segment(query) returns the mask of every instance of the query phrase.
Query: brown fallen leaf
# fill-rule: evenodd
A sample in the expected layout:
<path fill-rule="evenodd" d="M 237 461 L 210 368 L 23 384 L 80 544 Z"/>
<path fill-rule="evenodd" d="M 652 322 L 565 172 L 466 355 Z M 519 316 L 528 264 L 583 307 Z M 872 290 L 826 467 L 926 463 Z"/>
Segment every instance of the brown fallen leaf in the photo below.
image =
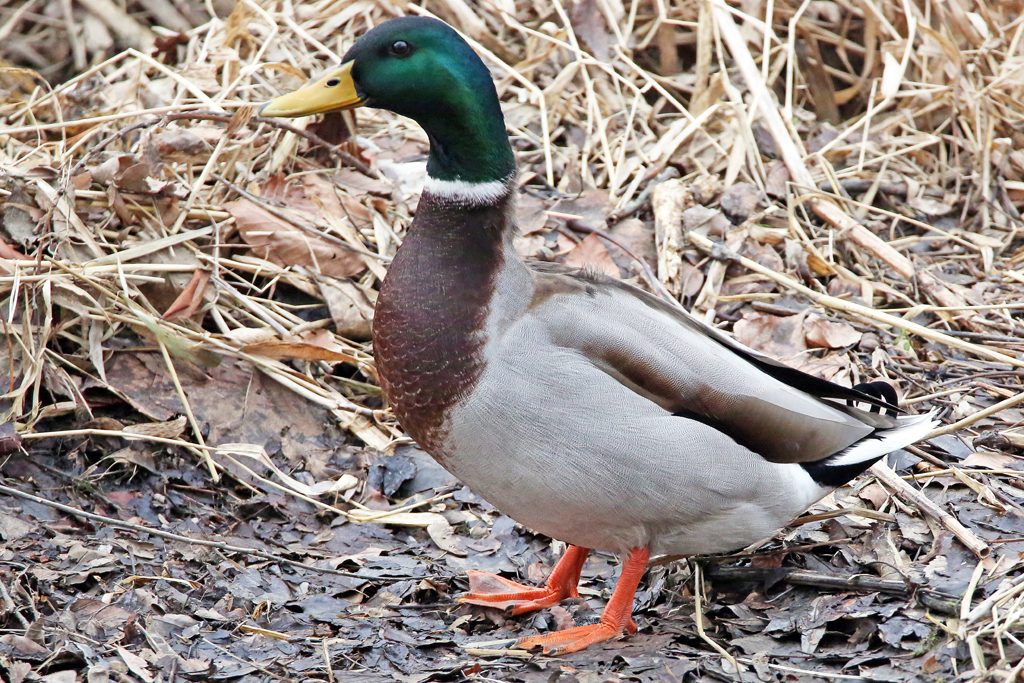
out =
<path fill-rule="evenodd" d="M 847 322 L 834 322 L 818 316 L 808 316 L 804 322 L 804 328 L 805 340 L 809 346 L 832 349 L 848 347 L 858 343 L 863 335 Z"/>
<path fill-rule="evenodd" d="M 638 258 L 643 260 L 653 267 L 657 266 L 658 255 L 655 241 L 654 224 L 634 218 L 628 218 L 621 221 L 610 230 L 610 235 L 627 248 Z M 622 253 L 622 258 L 617 262 L 627 266 L 631 269 L 638 269 L 639 266 L 632 257 Z"/>
<path fill-rule="evenodd" d="M 322 274 L 337 277 L 350 277 L 365 271 L 366 265 L 361 255 L 319 234 L 299 228 L 296 224 L 313 226 L 323 221 L 323 216 L 328 215 L 340 221 L 370 221 L 370 212 L 364 205 L 336 191 L 329 181 L 313 176 L 304 176 L 300 182 L 287 184 L 279 177 L 273 178 L 262 187 L 265 197 L 282 202 L 285 206 L 275 213 L 251 199 L 242 198 L 228 202 L 223 206 L 234 216 L 241 238 L 253 248 L 254 254 L 282 266 L 300 265 L 313 269 Z M 286 216 L 294 216 L 295 223 L 287 220 Z"/>
<path fill-rule="evenodd" d="M 599 3 L 594 0 L 575 0 L 569 8 L 569 12 L 574 32 L 586 45 L 590 53 L 600 60 L 608 60 L 611 55 L 611 45 L 615 39 L 608 25 Z M 622 13 L 622 6 L 620 2 L 617 9 Z"/>
<path fill-rule="evenodd" d="M 574 196 L 560 200 L 547 212 L 552 216 L 578 220 L 588 225 L 597 226 L 604 226 L 609 213 L 610 198 L 607 191 L 599 189 L 587 189 Z"/>
<path fill-rule="evenodd" d="M 21 437 L 16 431 L 13 422 L 0 423 L 0 456 L 6 455 L 14 452 L 20 448 L 21 442 Z"/>
<path fill-rule="evenodd" d="M 802 314 L 790 316 L 777 316 L 751 310 L 744 312 L 743 318 L 736 322 L 733 329 L 736 340 L 753 349 L 793 365 L 797 365 L 798 356 L 807 350 L 802 324 L 804 316 Z"/>
<path fill-rule="evenodd" d="M 313 361 L 338 361 L 356 363 L 356 358 L 338 344 L 330 333 L 324 330 L 314 330 L 295 338 L 277 339 L 270 339 L 247 344 L 240 349 L 244 352 L 276 359 L 289 359 Z"/>
<path fill-rule="evenodd" d="M 770 162 L 767 166 L 767 174 L 765 188 L 768 195 L 777 198 L 784 198 L 786 194 L 787 184 L 790 179 L 790 175 L 788 170 L 783 161 L 777 159 Z"/>
<path fill-rule="evenodd" d="M 615 278 L 621 277 L 619 269 L 600 237 L 593 233 L 588 235 L 571 251 L 565 257 L 563 263 L 570 266 L 588 268 Z"/>
<path fill-rule="evenodd" d="M 49 649 L 27 637 L 19 634 L 7 634 L 0 637 L 0 645 L 3 645 L 10 652 L 20 657 L 36 661 L 43 661 L 52 654 Z"/>
<path fill-rule="evenodd" d="M 185 416 L 180 416 L 176 418 L 168 421 L 140 423 L 125 426 L 122 431 L 126 433 L 144 435 L 157 436 L 171 439 L 180 437 L 184 433 L 187 423 Z"/>
<path fill-rule="evenodd" d="M 210 275 L 209 271 L 202 269 L 197 269 L 189 282 L 172 304 L 165 311 L 161 317 L 165 320 L 171 320 L 179 318 L 188 318 L 195 314 L 203 302 Z"/>
<path fill-rule="evenodd" d="M 145 683 L 149 683 L 155 680 L 153 675 L 145 659 L 121 646 L 117 646 L 116 650 L 121 659 L 127 667 L 137 678 Z"/>
<path fill-rule="evenodd" d="M 933 218 L 944 216 L 953 212 L 955 207 L 943 201 L 925 196 L 918 196 L 908 200 L 907 204 L 912 208 L 924 215 Z"/>
<path fill-rule="evenodd" d="M 516 206 L 517 223 L 522 235 L 529 235 L 538 232 L 544 228 L 548 218 L 546 210 L 547 202 L 531 194 L 522 194 L 517 197 Z"/>
<path fill-rule="evenodd" d="M 758 208 L 762 202 L 762 193 L 753 183 L 739 182 L 726 189 L 720 200 L 720 205 L 723 212 L 733 224 L 739 224 L 748 219 Z"/>
<path fill-rule="evenodd" d="M 99 600 L 84 597 L 76 600 L 68 606 L 69 615 L 74 619 L 75 624 L 81 632 L 94 637 L 107 636 L 113 633 L 125 634 L 133 629 L 137 614 L 115 605 L 106 604 Z"/>
<path fill-rule="evenodd" d="M 28 257 L 15 248 L 9 245 L 0 238 L 0 259 L 27 260 Z"/>
<path fill-rule="evenodd" d="M 705 282 L 704 272 L 684 261 L 681 265 L 681 278 L 682 280 L 680 294 L 685 297 L 691 297 L 699 293 Z"/>
<path fill-rule="evenodd" d="M 368 291 L 352 281 L 333 278 L 319 278 L 318 284 L 321 296 L 327 305 L 339 336 L 352 340 L 364 341 L 370 340 L 374 306 L 369 297 L 376 292 Z"/>
<path fill-rule="evenodd" d="M 198 125 L 190 127 L 170 127 L 160 131 L 153 135 L 150 142 L 160 156 L 172 161 L 188 161 L 194 163 L 201 163 L 205 162 L 218 141 L 224 134 L 224 129 L 215 126 L 205 125 Z"/>
<path fill-rule="evenodd" d="M 241 238 L 251 246 L 254 254 L 271 262 L 284 267 L 298 265 L 313 269 L 323 274 L 338 277 L 350 277 L 364 271 L 365 265 L 358 255 L 300 229 L 248 199 L 243 198 L 226 203 L 225 208 L 234 216 Z"/>

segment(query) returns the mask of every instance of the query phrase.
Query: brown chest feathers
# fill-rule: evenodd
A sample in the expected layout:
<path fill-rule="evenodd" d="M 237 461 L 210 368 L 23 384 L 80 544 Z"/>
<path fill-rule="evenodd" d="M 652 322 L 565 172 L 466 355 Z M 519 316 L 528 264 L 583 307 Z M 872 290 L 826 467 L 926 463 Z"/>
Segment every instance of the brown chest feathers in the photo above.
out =
<path fill-rule="evenodd" d="M 383 391 L 402 427 L 428 452 L 442 460 L 446 413 L 474 388 L 482 370 L 483 331 L 496 276 L 501 267 L 503 235 L 507 227 L 505 200 L 497 206 L 465 207 L 443 204 L 426 193 L 422 196 L 413 225 L 390 267 L 376 303 L 373 330 L 374 353 Z"/>

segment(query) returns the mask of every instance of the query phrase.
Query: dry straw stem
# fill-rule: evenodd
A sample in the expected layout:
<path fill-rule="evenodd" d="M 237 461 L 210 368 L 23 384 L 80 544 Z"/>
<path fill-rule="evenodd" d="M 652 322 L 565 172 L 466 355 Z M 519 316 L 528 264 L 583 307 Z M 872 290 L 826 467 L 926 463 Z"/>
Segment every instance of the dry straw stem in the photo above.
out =
<path fill-rule="evenodd" d="M 717 25 L 744 80 L 753 95 L 757 112 L 765 122 L 795 185 L 807 192 L 817 186 L 804 160 L 805 156 L 782 117 L 777 105 L 732 17 L 732 13 L 721 0 L 713 0 Z M 964 303 L 928 273 L 918 273 L 909 259 L 847 214 L 830 199 L 813 194 L 806 198 L 812 209 L 818 216 L 857 244 L 885 262 L 905 279 L 911 280 L 917 277 L 919 285 L 942 305 L 955 306 Z M 904 54 L 904 65 L 913 43 L 913 20 Z M 791 53 L 787 62 L 793 64 L 797 58 Z M 888 100 L 874 109 L 884 109 Z"/>
<path fill-rule="evenodd" d="M 367 28 L 399 13 L 436 14 L 465 33 L 493 71 L 528 192 L 548 210 L 571 214 L 564 202 L 600 203 L 608 220 L 589 223 L 611 252 L 618 243 L 643 256 L 615 231 L 623 218 L 656 219 L 658 278 L 678 301 L 688 286 L 705 279 L 699 306 L 712 319 L 726 307 L 740 314 L 793 292 L 829 310 L 951 348 L 948 382 L 929 388 L 918 372 L 914 406 L 958 410 L 953 428 L 997 429 L 1019 419 L 1020 319 L 1016 314 L 1024 272 L 1019 209 L 1024 203 L 1024 156 L 1018 122 L 1024 119 L 1024 27 L 1011 3 L 703 1 L 696 2 L 576 0 L 475 3 L 457 0 L 396 5 L 382 0 L 320 0 L 308 3 L 241 0 L 229 16 L 202 15 L 165 61 L 147 49 L 152 36 L 168 35 L 142 19 L 177 30 L 188 3 L 69 1 L 69 20 L 92 14 L 128 50 L 74 56 L 74 75 L 50 89 L 32 81 L 21 97 L 0 101 L 0 203 L 31 208 L 29 236 L 10 245 L 27 257 L 0 262 L 0 289 L 14 304 L 4 311 L 7 337 L 20 360 L 12 399 L 19 424 L 27 439 L 100 434 L 175 446 L 199 462 L 223 453 L 191 434 L 175 439 L 93 430 L 57 430 L 74 422 L 48 423 L 87 404 L 78 387 L 98 381 L 113 349 L 164 346 L 178 372 L 199 352 L 253 367 L 351 432 L 351 446 L 387 449 L 403 436 L 389 412 L 381 410 L 369 344 L 332 333 L 333 317 L 310 321 L 309 308 L 283 302 L 282 287 L 326 303 L 319 263 L 298 267 L 246 248 L 231 203 L 248 197 L 293 235 L 358 252 L 369 268 L 344 282 L 372 305 L 385 266 L 408 227 L 418 186 L 401 175 L 426 148 L 421 132 L 390 115 L 360 110 L 356 137 L 335 147 L 321 121 L 275 122 L 247 119 L 245 108 L 296 86 L 331 63 Z M 768 204 L 762 213 L 726 234 L 750 273 L 733 278 L 724 261 L 698 262 L 686 249 L 733 257 L 681 223 L 688 208 L 715 213 L 723 190 L 738 182 L 753 183 Z M 314 178 L 325 180 L 358 215 L 313 220 L 267 190 L 275 174 L 297 185 Z M 263 357 L 242 341 L 255 333 L 277 345 L 312 330 L 327 334 L 330 348 L 356 362 Z M 162 320 L 153 290 L 183 291 L 196 271 L 208 273 L 208 285 L 192 319 Z M 157 194 L 91 173 L 118 155 L 153 164 L 150 178 L 170 186 Z M 800 250 L 829 268 L 830 284 L 854 283 L 877 308 L 851 303 L 794 274 Z M 46 40 L 58 35 L 54 23 L 32 24 L 45 3 L 29 0 L 3 16 L 0 52 L 33 25 Z M 995 643 L 1021 595 L 1016 593 L 981 613 L 970 629 Z M 195 135 L 203 143 L 189 154 L 153 152 L 155 143 L 168 133 Z M 897 376 L 935 368 L 923 360 L 885 359 L 882 371 Z M 1011 473 L 987 470 L 961 480 L 971 488 Z M 675 194 L 705 180 L 718 188 L 702 197 Z M 169 14 L 108 12 L 113 7 L 152 6 Z M 763 288 L 753 294 L 726 290 L 745 279 Z M 265 489 L 275 486 L 239 469 L 241 480 Z M 912 208 L 922 202 L 949 210 L 935 215 Z M 687 179 L 673 184 L 655 182 L 673 172 Z M 991 374 L 990 384 L 970 381 L 970 373 Z M 567 227 L 550 212 L 546 230 Z M 400 519 L 420 511 L 400 507 L 390 520 Z M 794 667 L 768 664 L 774 671 L 807 674 Z M 381 513 L 345 511 L 368 522 Z M 45 60 L 33 67 L 55 75 Z M 81 54 L 80 32 L 69 39 Z M 833 354 L 852 363 L 852 352 Z"/>
<path fill-rule="evenodd" d="M 690 231 L 687 238 L 702 251 L 712 256 L 721 257 L 735 261 L 747 269 L 762 275 L 793 291 L 798 292 L 817 304 L 831 309 L 855 315 L 872 321 L 904 330 L 919 337 L 957 349 L 978 357 L 996 361 L 1018 368 L 1024 368 L 1024 360 L 1006 354 L 993 348 L 964 340 L 867 306 L 818 292 L 787 276 L 770 269 L 750 259 L 730 252 L 721 245 L 698 233 Z"/>

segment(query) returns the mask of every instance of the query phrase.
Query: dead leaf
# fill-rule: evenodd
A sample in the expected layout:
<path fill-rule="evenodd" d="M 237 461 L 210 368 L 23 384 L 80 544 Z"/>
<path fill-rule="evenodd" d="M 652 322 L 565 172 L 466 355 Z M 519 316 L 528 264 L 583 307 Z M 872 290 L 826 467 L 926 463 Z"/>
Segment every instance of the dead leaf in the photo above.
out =
<path fill-rule="evenodd" d="M 600 60 L 608 60 L 611 55 L 611 45 L 615 39 L 608 25 L 600 4 L 597 0 L 575 0 L 569 8 L 569 13 L 574 33 L 584 42 L 592 55 Z M 618 9 L 623 10 L 620 2 Z M 615 2 L 608 5 L 614 6 Z"/>
<path fill-rule="evenodd" d="M 629 218 L 621 221 L 610 230 L 610 235 L 626 247 L 637 257 L 656 268 L 658 256 L 655 241 L 654 224 L 635 218 Z M 640 266 L 630 257 L 624 254 L 622 264 L 636 270 Z"/>
<path fill-rule="evenodd" d="M 278 359 L 291 359 L 311 361 L 337 361 L 355 363 L 356 359 L 351 353 L 338 343 L 330 333 L 324 330 L 311 330 L 297 337 L 260 341 L 242 346 L 241 350 L 247 353 Z"/>
<path fill-rule="evenodd" d="M 862 337 L 862 333 L 858 331 L 851 325 L 845 322 L 834 322 L 818 316 L 808 316 L 804 323 L 805 340 L 809 346 L 821 348 L 836 349 L 852 346 L 858 343 Z"/>
<path fill-rule="evenodd" d="M 181 293 L 162 315 L 163 320 L 171 320 L 179 318 L 188 318 L 195 314 L 204 301 L 204 297 L 210 277 L 210 272 L 204 269 L 195 270 L 191 279 Z"/>
<path fill-rule="evenodd" d="M 947 215 L 954 211 L 955 207 L 942 201 L 925 196 L 920 196 L 912 198 L 908 201 L 908 205 L 926 216 L 933 217 L 939 217 Z"/>
<path fill-rule="evenodd" d="M 42 676 L 39 680 L 42 683 L 75 683 L 78 681 L 78 677 L 73 669 L 66 669 Z"/>
<path fill-rule="evenodd" d="M 225 134 L 224 129 L 212 126 L 198 125 L 191 127 L 172 127 L 161 130 L 152 136 L 150 143 L 160 156 L 172 161 L 187 161 L 193 163 L 203 163 L 219 140 Z"/>
<path fill-rule="evenodd" d="M 589 268 L 617 279 L 621 277 L 619 269 L 609 253 L 602 239 L 595 234 L 591 233 L 584 238 L 564 259 L 563 263 L 569 266 Z"/>
<path fill-rule="evenodd" d="M 524 193 L 519 195 L 516 202 L 516 210 L 517 224 L 522 235 L 530 235 L 540 231 L 545 227 L 548 217 L 546 210 L 546 202 L 531 194 Z"/>
<path fill-rule="evenodd" d="M 702 230 L 704 234 L 711 236 L 721 236 L 728 228 L 730 224 L 728 220 L 721 211 L 701 205 L 696 205 L 683 210 L 682 217 L 684 231 Z"/>
<path fill-rule="evenodd" d="M 459 543 L 458 538 L 449 522 L 443 517 L 438 514 L 438 518 L 431 522 L 427 527 L 427 532 L 431 539 L 438 547 L 445 551 L 460 557 L 468 556 L 467 550 Z"/>
<path fill-rule="evenodd" d="M 566 219 L 575 219 L 592 226 L 601 226 L 605 225 L 609 210 L 609 196 L 607 191 L 598 189 L 587 189 L 574 196 L 558 201 L 556 205 L 549 210 L 549 214 Z"/>
<path fill-rule="evenodd" d="M 338 335 L 350 340 L 361 341 L 370 340 L 374 306 L 369 296 L 376 293 L 372 290 L 368 291 L 353 281 L 334 278 L 318 278 L 317 282 L 321 295 L 328 307 Z"/>
<path fill-rule="evenodd" d="M 783 161 L 776 159 L 769 162 L 767 166 L 767 175 L 765 184 L 765 188 L 768 195 L 777 198 L 785 198 L 787 191 L 787 185 L 790 178 L 788 169 Z"/>
<path fill-rule="evenodd" d="M 187 424 L 187 420 L 185 416 L 180 416 L 172 420 L 157 422 L 141 423 L 125 426 L 122 431 L 128 434 L 134 434 L 154 436 L 171 439 L 180 437 L 184 432 Z"/>
<path fill-rule="evenodd" d="M 7 543 L 17 540 L 26 536 L 35 529 L 34 525 L 15 516 L 0 512 L 0 539 Z"/>
<path fill-rule="evenodd" d="M 141 162 L 130 165 L 115 177 L 115 184 L 118 188 L 127 192 L 146 194 L 159 194 L 171 184 L 167 181 L 163 181 L 153 177 L 154 170 L 147 163 Z"/>
<path fill-rule="evenodd" d="M 15 429 L 15 425 L 11 422 L 0 423 L 0 456 L 4 456 L 19 449 L 21 444 L 21 438 Z"/>
<path fill-rule="evenodd" d="M 128 668 L 135 676 L 145 683 L 149 683 L 154 680 L 154 676 L 150 671 L 147 662 L 141 657 L 129 651 L 120 645 L 117 649 L 117 653 Z"/>
<path fill-rule="evenodd" d="M 804 315 L 778 316 L 751 310 L 744 312 L 744 317 L 735 323 L 733 331 L 736 338 L 742 344 L 780 360 L 791 362 L 807 350 L 802 324 Z"/>
<path fill-rule="evenodd" d="M 135 157 L 129 154 L 121 153 L 112 155 L 96 166 L 91 167 L 90 171 L 93 181 L 101 185 L 110 185 L 118 175 L 136 162 Z"/>
<path fill-rule="evenodd" d="M 350 277 L 365 271 L 365 265 L 360 255 L 300 229 L 247 198 L 227 202 L 224 206 L 234 217 L 241 237 L 251 247 L 254 254 L 271 262 L 284 267 L 297 265 L 304 266 L 322 274 L 338 277 Z"/>
<path fill-rule="evenodd" d="M 218 367 L 203 371 L 184 366 L 178 366 L 178 376 L 197 420 L 209 443 L 235 442 L 256 443 L 273 452 L 281 451 L 290 463 L 301 463 L 304 468 L 318 478 L 324 476 L 325 463 L 344 440 L 329 412 L 324 408 L 296 398 L 295 394 L 243 361 L 228 359 Z M 159 352 L 116 353 L 107 363 L 107 372 L 111 390 L 115 391 L 135 409 L 157 421 L 170 421 L 185 412 Z"/>
<path fill-rule="evenodd" d="M 42 661 L 51 655 L 50 651 L 42 645 L 23 635 L 17 634 L 6 634 L 0 637 L 0 645 L 5 646 L 3 649 L 7 649 L 18 656 L 33 661 Z"/>
<path fill-rule="evenodd" d="M 681 265 L 682 283 L 680 292 L 683 297 L 691 297 L 699 293 L 704 284 L 705 279 L 704 272 L 684 261 Z"/>
<path fill-rule="evenodd" d="M 967 467 L 983 469 L 1011 469 L 1020 462 L 1020 459 L 1009 454 L 989 451 L 978 451 L 971 454 L 960 463 L 962 467 Z"/>
<path fill-rule="evenodd" d="M 4 240 L 0 239 L 0 259 L 23 260 L 28 260 L 27 256 L 15 248 L 7 244 Z"/>
<path fill-rule="evenodd" d="M 122 634 L 132 627 L 137 615 L 116 605 L 111 605 L 92 598 L 79 598 L 69 605 L 69 613 L 73 616 L 75 625 L 81 632 L 91 636 L 99 636 L 105 638 L 114 634 Z M 95 571 L 96 567 L 90 566 L 91 571 Z M 114 558 L 109 558 L 112 563 Z"/>
<path fill-rule="evenodd" d="M 338 238 L 330 239 L 314 231 L 300 228 L 297 224 L 311 227 L 322 223 L 326 217 L 344 227 L 352 228 L 353 223 L 370 223 L 372 219 L 370 210 L 357 200 L 337 191 L 330 181 L 320 177 L 305 175 L 298 182 L 286 183 L 280 177 L 274 177 L 263 185 L 263 195 L 269 200 L 276 200 L 285 206 L 273 211 L 251 199 L 242 198 L 226 203 L 225 208 L 234 216 L 241 238 L 251 246 L 256 255 L 282 266 L 301 265 L 328 276 L 349 277 L 361 273 L 366 267 L 363 257 L 340 242 Z M 288 220 L 288 216 L 294 217 L 294 223 Z"/>
<path fill-rule="evenodd" d="M 726 189 L 720 200 L 720 205 L 723 212 L 732 223 L 737 225 L 748 219 L 757 209 L 762 201 L 761 191 L 751 183 L 742 182 L 737 183 Z"/>

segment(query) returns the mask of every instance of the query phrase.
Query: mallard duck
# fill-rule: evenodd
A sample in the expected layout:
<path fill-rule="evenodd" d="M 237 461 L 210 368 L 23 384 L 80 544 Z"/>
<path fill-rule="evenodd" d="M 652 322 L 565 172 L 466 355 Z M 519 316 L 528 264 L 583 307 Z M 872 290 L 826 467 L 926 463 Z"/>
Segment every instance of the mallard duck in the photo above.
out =
<path fill-rule="evenodd" d="M 582 565 L 592 548 L 623 555 L 621 577 L 598 623 L 522 638 L 519 647 L 569 653 L 637 630 L 631 616 L 634 594 L 652 554 L 687 555 L 733 551 L 770 535 L 829 492 L 848 481 L 889 452 L 922 439 L 935 425 L 932 415 L 898 415 L 895 390 L 883 381 L 847 388 L 792 369 L 743 346 L 674 305 L 630 285 L 585 271 L 525 261 L 514 251 L 516 164 L 493 81 L 483 62 L 453 28 L 432 18 L 410 17 L 383 22 L 356 41 L 339 66 L 303 88 L 268 102 L 262 116 L 299 116 L 364 106 L 386 109 L 415 120 L 429 138 L 428 176 L 411 226 L 381 285 L 373 326 L 373 348 L 384 394 L 402 426 L 419 445 L 479 495 L 524 526 L 569 544 L 544 587 L 529 587 L 493 574 L 473 572 L 462 602 L 528 613 L 576 596 Z"/>

